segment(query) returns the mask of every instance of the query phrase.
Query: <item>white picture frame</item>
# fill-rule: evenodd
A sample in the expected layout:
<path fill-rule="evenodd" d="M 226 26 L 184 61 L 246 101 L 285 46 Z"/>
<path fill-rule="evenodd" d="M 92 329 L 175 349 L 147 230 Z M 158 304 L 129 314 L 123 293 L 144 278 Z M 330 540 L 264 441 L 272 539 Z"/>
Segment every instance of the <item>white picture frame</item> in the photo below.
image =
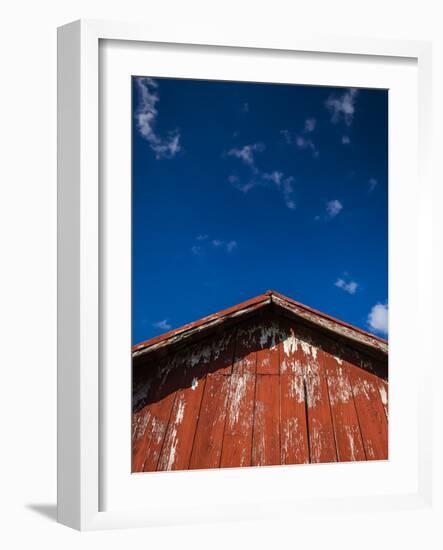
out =
<path fill-rule="evenodd" d="M 60 523 L 82 530 L 156 525 L 262 517 L 267 497 L 266 488 L 276 483 L 275 470 L 262 469 L 259 480 L 264 489 L 263 498 L 252 497 L 248 510 L 241 505 L 221 514 L 218 508 L 207 503 L 199 509 L 180 502 L 175 509 L 131 506 L 122 497 L 122 505 L 103 510 L 100 485 L 105 478 L 102 454 L 107 447 L 103 440 L 106 396 L 102 389 L 103 360 L 100 350 L 102 301 L 106 298 L 106 289 L 101 288 L 103 264 L 102 238 L 107 224 L 100 225 L 103 194 L 100 187 L 99 164 L 101 146 L 99 120 L 100 45 L 101 41 L 124 41 L 128 44 L 174 44 L 178 47 L 193 44 L 203 50 L 213 47 L 228 48 L 231 55 L 256 51 L 270 51 L 277 55 L 294 52 L 370 59 L 413 60 L 417 67 L 418 93 L 418 181 L 413 175 L 419 208 L 416 231 L 412 236 L 417 241 L 412 258 L 420 267 L 416 275 L 413 303 L 419 316 L 431 316 L 432 289 L 425 283 L 431 272 L 432 250 L 427 244 L 432 241 L 430 202 L 432 186 L 429 170 L 429 157 L 431 134 L 431 48 L 430 43 L 334 37 L 316 37 L 312 35 L 266 39 L 262 37 L 206 37 L 203 28 L 200 36 L 187 36 L 185 30 L 167 37 L 144 25 L 95 21 L 78 21 L 60 28 L 58 36 L 58 98 L 58 213 L 59 225 L 58 258 L 59 302 L 58 309 L 58 518 Z M 431 403 L 425 394 L 425 386 L 431 384 L 432 347 L 421 351 L 423 366 L 415 397 L 418 403 L 415 421 L 418 428 L 417 445 L 417 475 L 405 491 L 370 495 L 336 494 L 335 509 L 347 514 L 358 503 L 363 510 L 395 510 L 401 508 L 429 508 L 432 502 Z M 213 483 L 204 473 L 186 473 L 184 477 L 179 474 L 156 480 L 156 492 L 164 484 L 170 491 L 181 483 L 196 482 L 189 476 L 200 475 L 200 484 Z M 331 505 L 333 492 L 326 497 L 321 494 L 303 500 L 303 509 L 308 513 Z M 296 505 L 282 494 L 280 498 L 286 502 L 286 514 L 290 515 Z M 249 471 L 240 475 L 256 485 L 256 473 Z M 239 484 L 238 471 L 230 473 L 231 483 Z M 328 470 L 322 465 L 319 476 L 328 476 Z M 269 497 L 269 504 L 279 498 L 278 494 Z M 218 482 L 230 483 L 226 477 Z"/>

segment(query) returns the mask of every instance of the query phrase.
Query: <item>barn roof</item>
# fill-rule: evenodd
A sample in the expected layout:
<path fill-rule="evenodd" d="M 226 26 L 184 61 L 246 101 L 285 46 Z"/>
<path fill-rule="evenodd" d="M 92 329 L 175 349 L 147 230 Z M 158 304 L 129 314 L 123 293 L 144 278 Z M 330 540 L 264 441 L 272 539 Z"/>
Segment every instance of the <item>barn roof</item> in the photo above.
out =
<path fill-rule="evenodd" d="M 215 329 L 223 327 L 223 325 L 242 320 L 266 308 L 276 308 L 286 316 L 295 317 L 309 325 L 314 325 L 319 329 L 357 346 L 362 347 L 383 355 L 388 353 L 388 344 L 387 340 L 374 335 L 350 324 L 330 316 L 285 296 L 273 290 L 270 290 L 262 294 L 246 301 L 150 339 L 137 344 L 132 347 L 133 359 L 170 347 L 199 339 Z"/>

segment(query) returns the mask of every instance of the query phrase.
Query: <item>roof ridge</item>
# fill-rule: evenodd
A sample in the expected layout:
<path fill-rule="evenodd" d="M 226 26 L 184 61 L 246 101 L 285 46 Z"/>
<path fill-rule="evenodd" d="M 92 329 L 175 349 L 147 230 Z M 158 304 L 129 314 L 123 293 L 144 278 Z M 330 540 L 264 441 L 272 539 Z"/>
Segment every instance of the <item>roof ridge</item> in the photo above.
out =
<path fill-rule="evenodd" d="M 386 340 L 375 335 L 294 300 L 274 290 L 270 289 L 264 293 L 231 307 L 182 326 L 163 334 L 132 346 L 133 356 L 144 353 L 148 348 L 152 350 L 162 347 L 168 343 L 173 343 L 193 334 L 219 325 L 230 319 L 240 317 L 272 303 L 287 310 L 293 314 L 332 332 L 339 333 L 342 337 L 359 341 L 364 345 L 374 347 L 386 353 L 388 344 Z"/>

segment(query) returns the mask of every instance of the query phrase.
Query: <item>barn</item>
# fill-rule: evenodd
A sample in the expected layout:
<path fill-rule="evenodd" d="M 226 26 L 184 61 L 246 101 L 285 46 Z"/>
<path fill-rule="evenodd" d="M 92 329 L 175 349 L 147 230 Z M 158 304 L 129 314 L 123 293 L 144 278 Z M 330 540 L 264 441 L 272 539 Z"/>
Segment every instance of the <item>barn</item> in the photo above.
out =
<path fill-rule="evenodd" d="M 269 291 L 250 300 L 134 346 L 132 351 L 133 383 L 132 471 L 137 472 L 378 460 L 388 459 L 388 341 L 297 302 L 274 291 Z"/>

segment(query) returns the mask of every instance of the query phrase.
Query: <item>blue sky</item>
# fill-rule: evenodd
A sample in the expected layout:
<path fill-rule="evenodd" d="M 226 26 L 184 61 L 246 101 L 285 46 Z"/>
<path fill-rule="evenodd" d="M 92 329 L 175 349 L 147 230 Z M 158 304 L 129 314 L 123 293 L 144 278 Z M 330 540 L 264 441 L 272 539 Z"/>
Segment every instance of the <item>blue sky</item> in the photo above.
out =
<path fill-rule="evenodd" d="M 272 289 L 356 326 L 387 338 L 388 258 L 388 91 L 379 90 L 133 77 L 133 343 L 139 342 Z"/>

